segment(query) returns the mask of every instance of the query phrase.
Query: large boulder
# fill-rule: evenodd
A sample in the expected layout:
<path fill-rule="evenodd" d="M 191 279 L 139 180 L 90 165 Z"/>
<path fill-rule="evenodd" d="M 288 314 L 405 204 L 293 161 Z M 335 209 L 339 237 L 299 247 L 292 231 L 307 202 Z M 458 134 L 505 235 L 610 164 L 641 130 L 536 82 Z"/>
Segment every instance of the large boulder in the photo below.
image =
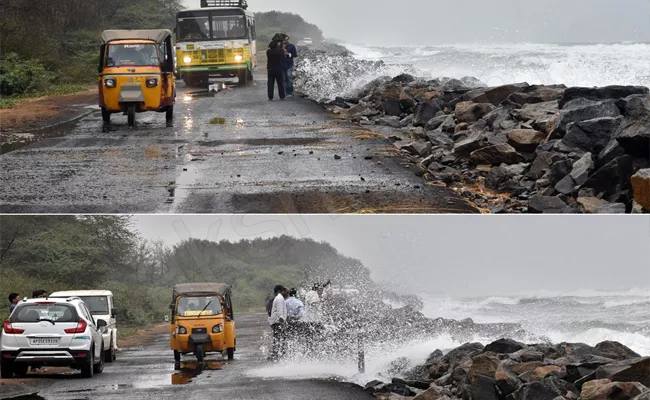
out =
<path fill-rule="evenodd" d="M 490 352 L 504 354 L 508 354 L 516 352 L 525 348 L 525 344 L 515 341 L 516 340 L 502 338 L 491 343 L 487 345 L 484 350 L 486 352 Z"/>
<path fill-rule="evenodd" d="M 614 118 L 619 117 L 621 113 L 614 100 L 600 101 L 589 100 L 581 98 L 578 98 L 564 105 L 559 114 L 549 135 L 549 139 L 559 137 L 563 137 L 569 124 L 599 118 L 610 117 Z"/>
<path fill-rule="evenodd" d="M 528 208 L 531 213 L 556 214 L 562 214 L 566 212 L 568 207 L 566 203 L 557 197 L 549 196 L 544 196 L 536 195 L 531 197 L 529 201 Z"/>
<path fill-rule="evenodd" d="M 521 91 L 529 86 L 527 83 L 521 83 L 517 84 L 509 84 L 496 87 L 475 89 L 466 93 L 463 97 L 463 100 L 478 103 L 490 103 L 496 106 L 500 104 L 508 98 L 512 94 Z"/>
<path fill-rule="evenodd" d="M 484 353 L 477 355 L 472 358 L 472 364 L 470 368 L 469 373 L 470 378 L 479 375 L 490 377 L 494 377 L 497 369 L 501 361 L 498 357 Z"/>
<path fill-rule="evenodd" d="M 557 396 L 563 395 L 565 393 L 559 393 L 555 390 L 545 385 L 541 382 L 532 382 L 522 386 L 515 394 L 514 398 L 518 400 L 555 400 Z"/>
<path fill-rule="evenodd" d="M 522 386 L 524 382 L 511 370 L 509 365 L 505 362 L 501 362 L 496 371 L 494 376 L 496 381 L 496 385 L 504 396 L 506 396 L 518 390 Z"/>
<path fill-rule="evenodd" d="M 582 386 L 580 397 L 581 400 L 629 400 L 642 393 L 647 389 L 646 387 L 637 382 L 613 382 L 608 379 L 600 379 L 587 382 Z"/>
<path fill-rule="evenodd" d="M 474 151 L 470 154 L 470 158 L 473 163 L 477 165 L 499 165 L 503 163 L 508 164 L 516 164 L 525 160 L 513 147 L 508 144 L 498 144 L 479 149 Z"/>
<path fill-rule="evenodd" d="M 466 102 L 461 102 L 456 105 L 455 112 L 456 121 L 461 122 L 472 123 L 477 121 L 495 109 L 491 104 L 487 103 L 476 103 L 470 101 Z"/>
<path fill-rule="evenodd" d="M 627 97 L 631 95 L 640 94 L 649 94 L 650 90 L 646 87 L 638 86 L 608 86 L 597 88 L 581 87 L 572 87 L 565 90 L 560 101 L 560 107 L 562 108 L 568 103 L 575 99 L 580 98 L 595 100 L 618 99 Z"/>
<path fill-rule="evenodd" d="M 522 91 L 511 94 L 508 98 L 508 100 L 521 105 L 526 104 L 533 104 L 553 101 L 557 102 L 562 96 L 566 88 L 564 85 L 556 86 L 545 86 L 533 85 L 522 90 Z"/>
<path fill-rule="evenodd" d="M 435 117 L 438 112 L 442 110 L 440 103 L 436 99 L 420 104 L 414 110 L 413 126 L 419 126 L 424 127 L 431 119 Z"/>
<path fill-rule="evenodd" d="M 439 146 L 448 149 L 452 149 L 454 146 L 454 141 L 445 133 L 439 130 L 435 130 L 433 131 L 427 131 L 425 134 L 426 138 L 430 141 L 433 146 Z"/>
<path fill-rule="evenodd" d="M 634 200 L 639 204 L 646 210 L 650 210 L 650 169 L 643 169 L 634 174 L 631 178 L 631 182 L 633 190 Z"/>
<path fill-rule="evenodd" d="M 468 137 L 456 143 L 453 150 L 454 155 L 461 157 L 467 157 L 473 152 L 484 147 L 489 146 L 488 136 L 483 132 L 476 131 L 471 133 Z"/>
<path fill-rule="evenodd" d="M 621 361 L 632 358 L 638 358 L 642 356 L 632 350 L 628 347 L 618 342 L 614 341 L 604 341 L 597 344 L 595 348 L 601 352 L 603 356 L 612 359 Z"/>
<path fill-rule="evenodd" d="M 539 103 L 533 104 L 526 104 L 520 109 L 516 109 L 512 111 L 513 116 L 517 119 L 524 122 L 533 121 L 543 119 L 548 120 L 552 116 L 556 114 L 559 110 L 558 101 L 550 101 L 548 102 Z"/>
<path fill-rule="evenodd" d="M 550 171 L 552 165 L 559 161 L 563 159 L 563 156 L 557 153 L 549 152 L 540 152 L 537 156 L 533 162 L 527 174 L 528 179 L 537 180 L 543 177 L 546 173 Z"/>
<path fill-rule="evenodd" d="M 471 381 L 470 395 L 473 400 L 498 400 L 499 398 L 497 394 L 496 386 L 496 382 L 493 378 L 481 375 L 478 375 L 471 377 Z"/>
<path fill-rule="evenodd" d="M 567 131 L 557 148 L 562 151 L 570 152 L 576 150 L 597 153 L 603 150 L 615 135 L 623 119 L 622 117 L 605 117 L 572 123 L 567 126 Z"/>
<path fill-rule="evenodd" d="M 416 155 L 422 157 L 426 157 L 430 153 L 432 148 L 432 144 L 428 142 L 422 141 L 416 141 L 401 147 L 401 149 L 406 151 L 412 155 Z"/>
<path fill-rule="evenodd" d="M 598 379 L 609 379 L 613 381 L 628 382 L 638 382 L 649 388 L 650 386 L 650 357 L 645 357 L 641 358 L 636 358 L 600 366 L 596 371 L 594 376 Z"/>
<path fill-rule="evenodd" d="M 625 100 L 624 112 L 625 118 L 615 135 L 615 137 L 627 152 L 629 154 L 641 157 L 648 158 L 650 153 L 650 96 L 631 96 Z"/>
<path fill-rule="evenodd" d="M 458 365 L 464 361 L 468 361 L 472 359 L 471 358 L 480 353 L 484 350 L 484 346 L 480 343 L 466 343 L 452 350 L 445 355 L 441 361 L 442 362 L 449 365 L 450 369 L 454 369 Z"/>
<path fill-rule="evenodd" d="M 439 114 L 441 115 L 437 115 L 428 121 L 425 125 L 425 130 L 428 131 L 438 129 L 446 120 L 449 116 L 445 114 Z"/>
<path fill-rule="evenodd" d="M 547 377 L 550 374 L 554 372 L 561 372 L 562 368 L 558 366 L 554 365 L 549 365 L 543 366 L 537 368 L 533 370 L 529 378 L 530 381 L 540 381 Z"/>
<path fill-rule="evenodd" d="M 517 129 L 506 132 L 506 135 L 508 139 L 508 143 L 517 150 L 519 151 L 532 153 L 543 142 L 547 136 L 544 132 L 537 131 L 532 129 Z"/>
<path fill-rule="evenodd" d="M 630 180 L 633 170 L 633 157 L 626 155 L 615 159 L 594 172 L 582 186 L 586 188 L 592 188 L 598 194 L 602 193 L 606 196 L 613 196 L 630 188 Z"/>

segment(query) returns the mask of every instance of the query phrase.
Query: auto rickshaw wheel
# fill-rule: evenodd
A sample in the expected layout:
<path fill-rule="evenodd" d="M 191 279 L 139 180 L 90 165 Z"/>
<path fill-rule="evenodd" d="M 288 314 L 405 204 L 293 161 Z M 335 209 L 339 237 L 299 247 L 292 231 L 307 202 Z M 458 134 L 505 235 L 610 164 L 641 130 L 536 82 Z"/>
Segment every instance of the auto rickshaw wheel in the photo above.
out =
<path fill-rule="evenodd" d="M 130 105 L 132 106 L 128 106 L 127 110 L 127 114 L 128 126 L 133 127 L 135 124 L 135 105 Z"/>
<path fill-rule="evenodd" d="M 234 348 L 227 348 L 227 359 L 230 360 L 234 360 Z"/>
<path fill-rule="evenodd" d="M 181 353 L 176 350 L 174 350 L 174 369 L 176 370 L 180 370 L 181 368 Z"/>
<path fill-rule="evenodd" d="M 203 361 L 205 357 L 205 353 L 204 349 L 203 344 L 198 344 L 197 346 L 196 344 L 195 352 L 194 352 L 198 362 L 203 362 Z"/>
<path fill-rule="evenodd" d="M 166 121 L 167 123 L 171 123 L 173 120 L 173 113 L 174 107 L 172 106 L 168 106 L 166 110 Z"/>
<path fill-rule="evenodd" d="M 107 111 L 105 107 L 102 107 L 101 109 L 103 122 L 107 123 L 111 123 L 110 122 L 111 113 Z"/>

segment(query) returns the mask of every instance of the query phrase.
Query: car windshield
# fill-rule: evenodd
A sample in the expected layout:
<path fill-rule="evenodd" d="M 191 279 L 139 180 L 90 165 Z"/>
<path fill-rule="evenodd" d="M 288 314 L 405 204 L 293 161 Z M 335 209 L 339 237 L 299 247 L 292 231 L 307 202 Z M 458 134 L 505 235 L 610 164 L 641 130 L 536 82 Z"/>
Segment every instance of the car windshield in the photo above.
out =
<path fill-rule="evenodd" d="M 20 322 L 24 323 L 33 322 L 38 322 L 42 320 L 49 320 L 55 322 L 74 322 L 78 321 L 74 307 L 66 304 L 54 304 L 50 305 L 44 304 L 27 304 L 18 306 L 16 310 L 11 317 L 12 322 Z"/>
<path fill-rule="evenodd" d="M 131 66 L 158 66 L 160 63 L 157 50 L 157 46 L 153 44 L 113 44 L 108 46 L 106 61 L 106 66 L 110 67 Z"/>
<path fill-rule="evenodd" d="M 183 297 L 178 300 L 177 313 L 180 316 L 196 316 L 217 315 L 222 314 L 222 309 L 220 301 L 217 296 L 208 296 L 206 297 Z"/>
<path fill-rule="evenodd" d="M 105 315 L 109 314 L 109 309 L 108 298 L 105 296 L 79 296 L 85 303 L 92 314 L 96 314 Z"/>

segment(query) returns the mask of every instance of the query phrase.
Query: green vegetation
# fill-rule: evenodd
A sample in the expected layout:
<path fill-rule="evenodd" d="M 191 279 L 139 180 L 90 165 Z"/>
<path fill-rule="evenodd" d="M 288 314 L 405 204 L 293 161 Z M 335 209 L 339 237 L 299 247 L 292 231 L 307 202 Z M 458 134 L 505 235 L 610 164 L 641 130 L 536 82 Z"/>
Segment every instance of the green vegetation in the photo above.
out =
<path fill-rule="evenodd" d="M 181 0 L 90 0 L 86 1 L 70 0 L 47 1 L 37 0 L 3 0 L 0 4 L 0 72 L 0 93 L 3 97 L 2 107 L 12 106 L 15 95 L 32 96 L 46 94 L 58 94 L 55 88 L 67 87 L 92 84 L 96 76 L 101 31 L 105 29 L 125 29 L 174 28 L 176 12 L 181 9 Z"/>
<path fill-rule="evenodd" d="M 307 22 L 300 16 L 296 14 L 277 11 L 272 11 L 268 12 L 260 12 L 256 13 L 257 34 L 258 48 L 263 50 L 276 33 L 285 33 L 290 36 L 292 42 L 296 44 L 304 38 L 310 38 L 315 42 L 323 41 L 323 34 L 320 28 L 313 24 Z"/>
<path fill-rule="evenodd" d="M 234 286 L 233 297 L 235 311 L 263 308 L 265 299 L 277 283 L 294 286 L 329 280 L 335 283 L 370 284 L 370 272 L 359 261 L 341 255 L 330 244 L 284 236 L 267 239 L 242 240 L 234 243 L 227 241 L 215 242 L 191 239 L 170 248 L 159 242 L 146 241 L 133 232 L 128 216 L 0 216 L 0 292 L 4 300 L 0 301 L 0 318 L 8 315 L 8 294 L 12 292 L 29 297 L 34 290 L 43 289 L 48 291 L 86 289 L 108 289 L 114 292 L 120 327 L 139 328 L 162 321 L 171 300 L 171 286 L 177 283 L 210 281 L 225 282 Z"/>

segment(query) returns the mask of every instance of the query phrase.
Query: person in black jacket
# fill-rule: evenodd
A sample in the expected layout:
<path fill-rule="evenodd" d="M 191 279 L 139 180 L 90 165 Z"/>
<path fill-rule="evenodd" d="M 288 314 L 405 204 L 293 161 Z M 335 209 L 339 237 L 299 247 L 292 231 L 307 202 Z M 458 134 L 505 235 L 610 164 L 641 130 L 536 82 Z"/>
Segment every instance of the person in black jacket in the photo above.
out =
<path fill-rule="evenodd" d="M 271 42 L 267 51 L 268 86 L 268 94 L 269 100 L 274 100 L 274 94 L 275 84 L 277 81 L 279 95 L 282 101 L 286 98 L 284 82 L 285 64 L 285 54 L 283 49 L 276 40 Z"/>

